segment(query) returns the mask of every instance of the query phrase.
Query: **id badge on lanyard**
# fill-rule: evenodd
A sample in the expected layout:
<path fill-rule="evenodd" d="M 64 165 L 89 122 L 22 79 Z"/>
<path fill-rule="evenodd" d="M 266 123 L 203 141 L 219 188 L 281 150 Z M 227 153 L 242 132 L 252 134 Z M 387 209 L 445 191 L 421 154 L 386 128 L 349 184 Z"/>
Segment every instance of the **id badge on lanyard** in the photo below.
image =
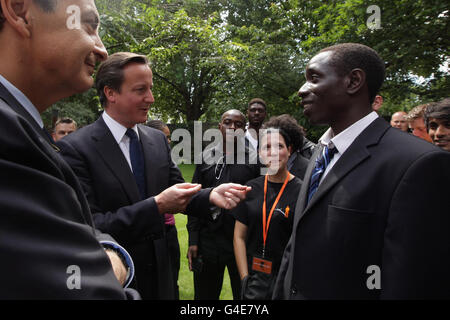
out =
<path fill-rule="evenodd" d="M 266 250 L 267 238 L 271 221 L 276 207 L 280 200 L 290 179 L 290 173 L 288 173 L 287 177 L 273 205 L 267 220 L 267 211 L 266 207 L 268 184 L 268 175 L 266 175 L 265 181 L 264 192 L 263 215 L 263 248 L 262 257 L 255 256 L 252 260 L 252 270 L 260 272 L 267 274 L 272 274 L 272 270 L 273 262 L 266 259 Z"/>
<path fill-rule="evenodd" d="M 257 257 L 253 257 L 252 264 L 252 270 L 255 271 L 261 272 L 269 275 L 272 274 L 272 265 L 273 265 L 272 261 Z"/>

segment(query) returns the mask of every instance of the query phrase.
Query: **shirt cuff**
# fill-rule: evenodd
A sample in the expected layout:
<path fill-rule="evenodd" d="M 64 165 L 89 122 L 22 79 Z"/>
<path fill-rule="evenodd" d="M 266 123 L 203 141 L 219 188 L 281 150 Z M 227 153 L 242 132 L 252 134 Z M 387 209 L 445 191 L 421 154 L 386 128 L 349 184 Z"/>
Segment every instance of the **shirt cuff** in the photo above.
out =
<path fill-rule="evenodd" d="M 116 243 L 109 241 L 100 241 L 100 244 L 106 249 L 111 249 L 121 255 L 122 261 L 123 259 L 126 263 L 126 267 L 128 267 L 128 270 L 127 279 L 125 283 L 124 288 L 127 288 L 131 283 L 134 277 L 135 273 L 135 269 L 133 261 L 130 254 L 126 251 L 126 249 Z"/>

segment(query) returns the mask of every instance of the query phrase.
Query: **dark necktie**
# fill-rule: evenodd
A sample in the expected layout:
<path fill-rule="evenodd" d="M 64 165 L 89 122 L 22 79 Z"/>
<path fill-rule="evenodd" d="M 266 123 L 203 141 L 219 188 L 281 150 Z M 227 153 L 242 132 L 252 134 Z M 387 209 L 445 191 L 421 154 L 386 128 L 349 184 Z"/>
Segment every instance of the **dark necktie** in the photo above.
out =
<path fill-rule="evenodd" d="M 319 187 L 320 181 L 322 177 L 333 157 L 338 151 L 335 147 L 329 149 L 326 145 L 323 147 L 321 155 L 316 159 L 316 163 L 311 177 L 309 190 L 308 197 L 308 204 L 312 198 L 317 191 Z"/>
<path fill-rule="evenodd" d="M 128 129 L 126 134 L 130 139 L 130 158 L 133 172 L 141 197 L 141 199 L 145 199 L 147 194 L 146 189 L 146 180 L 145 171 L 144 156 L 141 144 L 136 133 L 133 129 Z"/>

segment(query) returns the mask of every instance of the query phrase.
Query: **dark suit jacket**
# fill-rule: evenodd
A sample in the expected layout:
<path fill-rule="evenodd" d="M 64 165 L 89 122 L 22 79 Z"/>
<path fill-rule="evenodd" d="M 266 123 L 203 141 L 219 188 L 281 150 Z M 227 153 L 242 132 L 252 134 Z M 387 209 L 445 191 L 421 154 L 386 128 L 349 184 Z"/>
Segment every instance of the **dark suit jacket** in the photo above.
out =
<path fill-rule="evenodd" d="M 234 262 L 233 241 L 235 219 L 227 210 L 222 210 L 221 214 L 214 221 L 211 219 L 204 219 L 193 217 L 188 218 L 187 228 L 189 233 L 189 246 L 198 245 L 200 253 L 205 260 L 216 261 L 220 256 L 220 261 L 230 261 Z M 237 164 L 237 160 L 232 164 L 225 165 L 220 176 L 220 179 L 216 179 L 216 165 L 209 165 L 207 164 L 197 165 L 192 182 L 198 183 L 205 187 L 215 187 L 224 183 L 236 183 L 244 185 L 249 181 L 261 175 L 261 164 L 250 164 L 250 157 L 248 148 L 246 148 L 245 160 L 247 164 Z"/>
<path fill-rule="evenodd" d="M 164 220 L 158 209 L 153 197 L 175 184 L 185 182 L 177 166 L 171 160 L 170 149 L 166 138 L 162 132 L 148 127 L 139 125 L 139 135 L 144 151 L 148 198 L 141 201 L 137 185 L 133 174 L 119 146 L 101 116 L 96 122 L 73 133 L 58 142 L 62 155 L 70 165 L 80 180 L 89 203 L 97 228 L 112 235 L 129 251 L 135 263 L 137 284 L 139 291 L 145 299 L 173 299 L 174 295 L 167 246 L 164 234 Z M 195 199 L 202 199 L 198 205 L 209 203 L 209 192 L 204 191 Z M 194 204 L 190 206 L 200 214 L 206 210 L 200 210 Z"/>
<path fill-rule="evenodd" d="M 3 276 L 0 287 L 0 299 L 125 299 L 125 294 L 115 277 L 108 258 L 97 240 L 88 205 L 78 180 L 68 165 L 64 162 L 50 145 L 49 139 L 28 113 L 0 83 L 0 268 L 0 272 Z M 78 266 L 81 272 L 81 290 L 69 290 L 67 284 L 71 275 L 67 273 L 70 266 Z"/>
<path fill-rule="evenodd" d="M 309 164 L 309 158 L 306 158 L 302 156 L 300 151 L 296 151 L 291 157 L 288 163 L 288 168 L 289 172 L 297 177 L 301 180 L 303 181 L 305 174 Z"/>
<path fill-rule="evenodd" d="M 327 175 L 309 204 L 305 207 L 309 183 L 304 183 L 297 203 L 293 233 L 285 252 L 274 295 L 274 299 L 397 299 L 450 298 L 450 219 L 449 208 L 450 154 L 424 141 L 390 127 L 386 121 L 380 118 L 370 125 L 354 142 Z M 376 273 L 370 270 L 371 265 L 379 267 L 381 272 L 381 290 L 369 290 L 368 284 L 376 284 Z M 304 181 L 310 181 L 314 161 L 311 161 Z M 316 150 L 314 160 L 320 150 Z"/>

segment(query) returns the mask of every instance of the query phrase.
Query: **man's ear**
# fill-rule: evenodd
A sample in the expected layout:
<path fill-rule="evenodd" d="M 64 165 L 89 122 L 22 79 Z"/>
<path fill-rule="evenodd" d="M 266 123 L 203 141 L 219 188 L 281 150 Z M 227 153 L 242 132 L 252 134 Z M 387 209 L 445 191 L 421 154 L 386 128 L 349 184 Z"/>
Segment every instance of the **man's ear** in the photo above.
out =
<path fill-rule="evenodd" d="M 28 38 L 31 36 L 30 26 L 28 22 L 28 17 L 31 4 L 32 0 L 0 0 L 3 13 L 3 15 L 7 23 L 23 37 Z"/>
<path fill-rule="evenodd" d="M 366 76 L 365 72 L 361 69 L 353 69 L 349 74 L 347 80 L 347 92 L 352 95 L 357 93 L 357 92 L 361 90 L 366 83 Z"/>
<path fill-rule="evenodd" d="M 382 96 L 378 95 L 375 98 L 374 102 L 372 106 L 372 107 L 374 111 L 378 111 L 382 106 L 384 101 Z"/>
<path fill-rule="evenodd" d="M 114 103 L 116 102 L 116 91 L 113 89 L 107 86 L 105 86 L 103 90 L 105 96 L 109 102 Z"/>

